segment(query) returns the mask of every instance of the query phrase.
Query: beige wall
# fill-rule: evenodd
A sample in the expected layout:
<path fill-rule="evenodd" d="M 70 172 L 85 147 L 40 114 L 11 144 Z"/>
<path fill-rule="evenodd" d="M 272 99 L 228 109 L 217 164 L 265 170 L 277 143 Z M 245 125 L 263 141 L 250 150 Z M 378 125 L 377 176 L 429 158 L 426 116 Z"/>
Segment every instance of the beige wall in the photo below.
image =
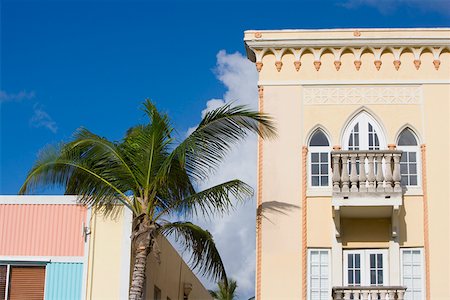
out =
<path fill-rule="evenodd" d="M 302 55 L 300 71 L 296 71 L 294 66 L 295 56 L 289 49 L 281 57 L 282 67 L 279 72 L 274 63 L 279 60 L 274 53 L 281 48 L 273 46 L 261 59 L 263 66 L 259 74 L 259 85 L 263 86 L 263 110 L 273 116 L 277 122 L 278 138 L 273 141 L 265 141 L 263 146 L 262 195 L 263 208 L 261 265 L 257 270 L 261 277 L 261 299 L 302 299 L 301 233 L 302 197 L 301 151 L 313 129 L 320 124 L 330 138 L 331 145 L 340 145 L 345 126 L 355 113 L 363 109 L 369 112 L 379 123 L 386 138 L 386 144 L 395 144 L 399 132 L 406 124 L 418 134 L 420 144 L 426 144 L 427 176 L 428 225 L 424 223 L 424 205 L 423 192 L 419 189 L 405 195 L 400 212 L 399 235 L 399 247 L 424 247 L 427 233 L 430 241 L 429 262 L 431 279 L 430 286 L 430 296 L 432 300 L 450 299 L 450 225 L 449 220 L 450 204 L 450 165 L 447 161 L 450 153 L 450 55 L 447 49 L 439 55 L 440 65 L 437 71 L 433 63 L 436 58 L 429 49 L 420 55 L 421 64 L 418 71 L 415 66 L 413 53 L 408 51 L 400 55 L 401 66 L 398 71 L 394 67 L 394 56 L 391 52 L 381 55 L 382 66 L 378 72 L 374 65 L 374 54 L 366 52 L 361 55 L 361 69 L 357 72 L 354 65 L 355 55 L 347 51 L 340 57 L 341 67 L 337 72 L 334 63 L 335 57 L 328 49 L 320 56 L 321 66 L 318 72 L 314 66 L 315 56 L 309 52 Z M 305 90 L 313 88 L 340 88 L 356 87 L 357 91 L 370 88 L 397 87 L 418 91 L 418 101 L 411 103 L 388 103 L 387 97 L 382 103 L 360 103 L 318 104 L 304 103 Z M 367 248 L 376 247 L 387 248 L 391 239 L 391 219 L 342 219 L 343 248 Z M 331 248 L 333 244 L 334 225 L 331 206 L 331 191 L 307 198 L 307 247 Z M 245 41 L 250 44 L 258 40 L 281 44 L 299 40 L 326 40 L 334 38 L 354 39 L 353 30 L 319 31 L 289 31 L 249 31 L 245 33 Z M 391 39 L 413 36 L 450 39 L 450 30 L 423 31 L 419 30 L 362 31 L 362 37 L 369 39 L 373 37 Z M 266 206 L 287 204 L 287 209 L 284 213 L 268 210 Z"/>
<path fill-rule="evenodd" d="M 89 240 L 88 277 L 87 279 L 86 300 L 119 300 L 128 298 L 128 289 L 132 268 L 130 267 L 132 261 L 131 254 L 131 211 L 119 206 L 114 214 L 106 216 L 100 213 L 93 213 L 90 222 L 91 233 Z M 183 300 L 183 282 L 193 283 L 193 289 L 188 299 L 211 299 L 208 292 L 182 259 L 178 253 L 165 238 L 160 237 L 157 242 L 161 252 L 160 263 L 157 262 L 153 253 L 149 255 L 147 268 L 146 299 L 153 299 L 154 284 L 162 290 L 162 300 L 167 300 L 167 296 L 172 300 Z"/>
<path fill-rule="evenodd" d="M 166 238 L 160 236 L 157 241 L 159 248 L 161 252 L 159 262 L 153 254 L 149 255 L 146 273 L 147 278 L 146 283 L 146 299 L 154 299 L 154 287 L 157 286 L 161 291 L 161 300 L 166 300 L 169 298 L 172 300 L 183 300 L 183 291 L 184 283 L 188 283 L 192 284 L 192 289 L 188 299 L 199 300 L 210 300 L 212 298 L 196 276 L 192 272 L 187 264 L 183 260 L 178 253 Z"/>

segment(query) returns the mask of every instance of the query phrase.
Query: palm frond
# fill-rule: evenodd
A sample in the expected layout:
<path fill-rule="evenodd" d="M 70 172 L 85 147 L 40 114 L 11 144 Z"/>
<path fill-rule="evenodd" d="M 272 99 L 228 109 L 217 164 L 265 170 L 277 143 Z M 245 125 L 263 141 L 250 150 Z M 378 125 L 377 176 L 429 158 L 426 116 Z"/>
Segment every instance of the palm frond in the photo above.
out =
<path fill-rule="evenodd" d="M 185 167 L 189 175 L 198 180 L 203 180 L 214 171 L 215 171 L 233 145 L 242 140 L 250 133 L 255 133 L 264 138 L 273 138 L 276 134 L 276 130 L 271 118 L 265 114 L 253 111 L 244 106 L 234 106 L 228 104 L 207 113 L 197 128 L 181 143 L 176 147 L 172 153 Z"/>
<path fill-rule="evenodd" d="M 245 201 L 251 198 L 253 194 L 253 189 L 247 184 L 239 180 L 231 180 L 206 189 L 202 191 L 193 193 L 170 204 L 166 210 L 161 212 L 159 216 L 154 219 L 157 220 L 157 218 L 165 213 L 175 212 L 179 214 L 183 214 L 187 217 L 198 216 L 200 213 L 202 216 L 221 215 L 229 213 L 235 206 L 235 202 L 240 203 Z"/>
<path fill-rule="evenodd" d="M 190 222 L 175 222 L 164 224 L 158 229 L 161 233 L 167 236 L 173 235 L 176 242 L 179 242 L 183 246 L 185 251 L 190 251 L 191 255 L 190 262 L 192 268 L 198 270 L 200 274 L 214 280 L 227 280 L 227 278 L 223 262 L 217 249 L 211 234 L 206 230 Z"/>
<path fill-rule="evenodd" d="M 19 192 L 21 194 L 28 194 L 43 186 L 65 187 L 65 194 L 79 195 L 79 202 L 90 205 L 105 206 L 116 204 L 118 201 L 134 211 L 126 193 L 130 188 L 126 179 L 130 176 L 105 153 L 101 151 L 96 147 L 87 147 L 85 144 L 69 143 L 57 146 L 50 146 L 41 151 L 35 164 L 28 174 L 24 183 Z"/>

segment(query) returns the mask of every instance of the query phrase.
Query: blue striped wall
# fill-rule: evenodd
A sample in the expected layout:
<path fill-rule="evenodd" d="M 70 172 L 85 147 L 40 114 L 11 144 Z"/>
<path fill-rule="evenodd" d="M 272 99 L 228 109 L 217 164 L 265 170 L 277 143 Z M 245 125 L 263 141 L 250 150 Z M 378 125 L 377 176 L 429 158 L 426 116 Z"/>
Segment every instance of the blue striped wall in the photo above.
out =
<path fill-rule="evenodd" d="M 81 299 L 83 267 L 83 263 L 49 263 L 46 267 L 45 300 L 77 300 Z"/>

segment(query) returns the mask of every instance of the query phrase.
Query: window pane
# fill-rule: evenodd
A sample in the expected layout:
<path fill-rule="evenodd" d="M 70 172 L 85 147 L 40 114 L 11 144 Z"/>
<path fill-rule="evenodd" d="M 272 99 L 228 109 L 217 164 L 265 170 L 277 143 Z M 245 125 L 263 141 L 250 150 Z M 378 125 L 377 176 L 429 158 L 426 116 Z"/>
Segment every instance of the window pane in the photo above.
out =
<path fill-rule="evenodd" d="M 328 164 L 321 164 L 320 171 L 321 169 L 321 174 L 324 175 L 328 174 Z"/>
<path fill-rule="evenodd" d="M 355 257 L 355 268 L 360 268 L 360 254 L 356 254 Z"/>
<path fill-rule="evenodd" d="M 323 162 L 327 163 L 328 161 L 328 153 L 320 153 L 320 161 Z"/>
<path fill-rule="evenodd" d="M 348 268 L 353 268 L 353 256 L 352 254 L 348 254 Z"/>
<path fill-rule="evenodd" d="M 382 254 L 377 254 L 377 266 L 378 268 L 382 268 L 383 261 L 383 257 Z"/>
<path fill-rule="evenodd" d="M 400 162 L 405 163 L 408 161 L 407 158 L 407 152 L 403 152 L 401 156 Z"/>
<path fill-rule="evenodd" d="M 315 174 L 319 174 L 319 165 L 317 164 L 312 164 L 312 174 L 317 175 Z"/>
<path fill-rule="evenodd" d="M 417 164 L 413 163 L 412 162 L 409 166 L 409 173 L 412 174 L 417 174 Z"/>
<path fill-rule="evenodd" d="M 401 176 L 401 185 L 404 186 L 408 185 L 408 176 Z"/>
<path fill-rule="evenodd" d="M 375 285 L 377 284 L 376 277 L 376 272 L 375 270 L 371 270 L 370 273 L 370 283 L 371 285 Z"/>
<path fill-rule="evenodd" d="M 400 164 L 400 170 L 401 174 L 408 174 L 408 169 L 407 164 Z"/>
<path fill-rule="evenodd" d="M 324 133 L 320 130 L 317 130 L 313 135 L 310 141 L 310 146 L 329 146 L 329 143 L 327 138 Z"/>
<path fill-rule="evenodd" d="M 326 176 L 321 176 L 321 186 L 328 186 L 328 177 Z"/>
<path fill-rule="evenodd" d="M 311 153 L 311 161 L 314 162 L 319 162 L 319 153 Z"/>
<path fill-rule="evenodd" d="M 319 186 L 319 176 L 312 176 L 312 186 Z"/>
<path fill-rule="evenodd" d="M 377 284 L 381 285 L 382 283 L 383 285 L 383 272 L 382 270 L 378 270 L 378 274 L 376 275 L 378 275 L 378 279 Z"/>
<path fill-rule="evenodd" d="M 411 175 L 410 178 L 410 185 L 413 186 L 417 185 L 418 184 L 417 181 L 417 176 L 415 175 Z"/>
<path fill-rule="evenodd" d="M 406 128 L 401 133 L 398 141 L 398 145 L 403 146 L 408 146 L 417 145 L 417 141 L 414 135 L 411 131 L 410 129 Z"/>
<path fill-rule="evenodd" d="M 375 254 L 370 254 L 370 268 L 375 268 Z"/>
<path fill-rule="evenodd" d="M 410 162 L 414 162 L 418 161 L 416 159 L 416 152 L 408 152 L 409 156 L 409 160 Z"/>
<path fill-rule="evenodd" d="M 361 281 L 361 277 L 360 270 L 356 270 L 355 273 L 355 284 L 360 285 Z"/>
<path fill-rule="evenodd" d="M 350 284 L 354 284 L 353 276 L 353 272 L 352 270 L 348 270 L 348 283 Z"/>

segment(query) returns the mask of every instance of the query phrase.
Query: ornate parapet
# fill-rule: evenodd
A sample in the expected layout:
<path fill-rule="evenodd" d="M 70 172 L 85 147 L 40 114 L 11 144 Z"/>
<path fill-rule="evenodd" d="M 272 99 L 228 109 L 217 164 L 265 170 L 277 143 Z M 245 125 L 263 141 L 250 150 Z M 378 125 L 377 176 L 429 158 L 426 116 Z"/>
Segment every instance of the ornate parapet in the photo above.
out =
<path fill-rule="evenodd" d="M 297 72 L 301 72 L 302 59 L 305 54 L 312 54 L 314 58 L 313 62 L 315 70 L 320 71 L 322 64 L 322 56 L 326 53 L 332 53 L 334 57 L 334 67 L 338 72 L 341 68 L 341 58 L 344 53 L 352 53 L 355 71 L 359 71 L 361 67 L 363 54 L 371 53 L 373 57 L 373 67 L 377 70 L 387 67 L 391 67 L 398 71 L 404 63 L 413 64 L 418 71 L 421 66 L 421 58 L 424 53 L 432 53 L 434 69 L 439 70 L 441 63 L 441 54 L 450 51 L 450 29 L 444 29 L 391 29 L 369 29 L 359 30 L 349 29 L 347 30 L 300 30 L 260 31 L 256 32 L 247 31 L 245 35 L 245 42 L 248 58 L 256 64 L 257 70 L 261 72 L 264 55 L 274 55 L 276 65 L 264 67 L 275 67 L 279 73 L 283 65 L 283 56 L 291 53 L 294 57 L 294 67 Z M 392 63 L 382 64 L 382 56 L 389 52 L 393 57 Z M 412 61 L 404 62 L 404 53 L 413 53 L 407 57 Z"/>

